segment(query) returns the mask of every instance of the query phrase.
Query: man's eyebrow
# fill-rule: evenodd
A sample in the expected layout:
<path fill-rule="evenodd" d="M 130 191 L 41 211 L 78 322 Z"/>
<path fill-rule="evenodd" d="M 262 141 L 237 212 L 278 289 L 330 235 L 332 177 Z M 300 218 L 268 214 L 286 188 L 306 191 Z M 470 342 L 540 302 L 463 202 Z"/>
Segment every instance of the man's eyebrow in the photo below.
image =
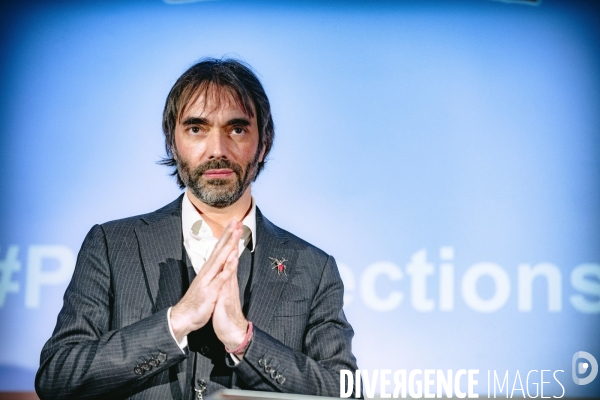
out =
<path fill-rule="evenodd" d="M 245 118 L 235 118 L 228 121 L 228 123 L 229 126 L 235 125 L 240 126 L 247 126 L 251 125 L 251 121 Z"/>
<path fill-rule="evenodd" d="M 188 117 L 181 123 L 184 125 L 208 125 L 208 123 L 207 119 L 199 117 Z"/>

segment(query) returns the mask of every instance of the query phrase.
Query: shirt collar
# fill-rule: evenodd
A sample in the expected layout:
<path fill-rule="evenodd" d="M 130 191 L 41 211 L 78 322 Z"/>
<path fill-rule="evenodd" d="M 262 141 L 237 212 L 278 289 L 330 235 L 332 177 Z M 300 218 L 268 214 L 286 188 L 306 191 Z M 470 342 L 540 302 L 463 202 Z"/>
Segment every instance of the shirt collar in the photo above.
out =
<path fill-rule="evenodd" d="M 186 189 L 182 203 L 182 228 L 184 241 L 193 235 L 200 239 L 205 238 L 214 238 L 211 228 L 203 220 L 200 214 L 196 208 L 191 202 L 188 196 L 188 192 Z M 252 241 L 251 252 L 254 251 L 256 243 L 256 207 L 254 199 L 252 197 L 250 211 L 242 221 L 243 229 L 242 240 L 247 244 L 251 236 Z"/>

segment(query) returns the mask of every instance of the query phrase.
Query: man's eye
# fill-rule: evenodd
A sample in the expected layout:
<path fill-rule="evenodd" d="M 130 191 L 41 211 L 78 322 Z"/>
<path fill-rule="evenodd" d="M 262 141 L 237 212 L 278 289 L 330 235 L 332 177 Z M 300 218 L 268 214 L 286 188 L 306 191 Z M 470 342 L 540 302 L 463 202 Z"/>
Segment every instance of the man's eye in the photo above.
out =
<path fill-rule="evenodd" d="M 188 128 L 191 133 L 196 134 L 200 132 L 200 128 L 196 126 L 194 126 L 189 128 Z"/>
<path fill-rule="evenodd" d="M 241 127 L 235 127 L 232 132 L 237 135 L 243 134 L 245 131 L 245 129 Z"/>

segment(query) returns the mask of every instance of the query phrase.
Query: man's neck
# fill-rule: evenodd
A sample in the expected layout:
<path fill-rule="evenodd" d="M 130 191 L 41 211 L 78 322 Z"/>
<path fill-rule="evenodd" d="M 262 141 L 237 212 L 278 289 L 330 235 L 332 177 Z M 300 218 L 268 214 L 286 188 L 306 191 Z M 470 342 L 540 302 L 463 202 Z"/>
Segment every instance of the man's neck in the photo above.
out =
<path fill-rule="evenodd" d="M 197 198 L 188 190 L 186 191 L 186 195 L 207 224 L 210 227 L 214 237 L 218 239 L 222 236 L 226 225 L 233 220 L 242 221 L 249 211 L 252 203 L 251 193 L 251 189 L 249 186 L 242 196 L 232 205 L 222 208 L 213 207 L 204 203 Z"/>

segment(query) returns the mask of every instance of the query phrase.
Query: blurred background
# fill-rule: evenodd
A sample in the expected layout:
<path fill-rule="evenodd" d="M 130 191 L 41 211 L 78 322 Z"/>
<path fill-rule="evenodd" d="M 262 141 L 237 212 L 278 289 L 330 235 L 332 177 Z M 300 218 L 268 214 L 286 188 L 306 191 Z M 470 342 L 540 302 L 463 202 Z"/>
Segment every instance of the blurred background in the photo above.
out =
<path fill-rule="evenodd" d="M 201 57 L 236 57 L 250 64 L 262 80 L 273 108 L 277 136 L 268 164 L 253 188 L 256 202 L 268 219 L 335 256 L 346 286 L 345 311 L 356 332 L 353 347 L 361 370 L 478 369 L 476 392 L 487 397 L 495 375 L 502 381 L 506 374 L 515 397 L 534 394 L 543 379 L 544 396 L 600 397 L 600 377 L 585 386 L 573 383 L 574 353 L 584 350 L 600 361 L 600 10 L 594 1 L 298 1 L 26 0 L 2 2 L 0 17 L 0 392 L 32 391 L 41 348 L 52 332 L 81 242 L 93 224 L 153 211 L 181 194 L 168 169 L 155 163 L 165 154 L 160 121 L 165 98 L 178 76 Z M 576 377 L 593 375 L 592 366 Z"/>

